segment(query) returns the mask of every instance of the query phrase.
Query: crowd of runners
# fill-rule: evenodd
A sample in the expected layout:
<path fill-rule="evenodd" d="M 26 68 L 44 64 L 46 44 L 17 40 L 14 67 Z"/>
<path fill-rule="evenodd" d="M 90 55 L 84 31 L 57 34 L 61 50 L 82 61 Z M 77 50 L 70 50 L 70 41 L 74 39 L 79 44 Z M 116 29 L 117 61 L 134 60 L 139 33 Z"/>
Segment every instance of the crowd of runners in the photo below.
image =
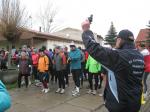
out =
<path fill-rule="evenodd" d="M 95 95 L 99 92 L 96 91 L 102 87 L 102 83 L 104 76 L 105 73 L 106 75 L 106 70 L 102 67 L 100 63 L 99 63 L 89 55 L 87 51 L 78 47 L 72 42 L 69 47 L 60 46 L 56 46 L 53 50 L 51 49 L 47 50 L 45 46 L 39 49 L 32 47 L 24 45 L 19 49 L 18 50 L 14 47 L 12 47 L 11 56 L 11 64 L 17 66 L 19 74 L 18 75 L 18 87 L 20 88 L 24 85 L 29 88 L 29 85 L 33 84 L 38 87 L 41 87 L 43 93 L 48 93 L 50 89 L 51 84 L 53 83 L 58 84 L 58 88 L 56 88 L 56 93 L 64 94 L 66 89 L 69 85 L 70 80 L 73 79 L 74 83 L 75 86 L 73 88 L 72 95 L 75 96 L 80 94 L 80 88 L 82 88 L 84 83 L 88 81 L 89 82 L 88 86 L 86 83 L 85 86 L 89 89 L 86 93 Z M 1 70 L 7 70 L 8 54 L 8 53 L 5 49 L 1 49 Z M 99 95 L 101 96 L 104 94 L 100 93 Z M 72 78 L 68 78 L 71 77 L 72 75 Z"/>

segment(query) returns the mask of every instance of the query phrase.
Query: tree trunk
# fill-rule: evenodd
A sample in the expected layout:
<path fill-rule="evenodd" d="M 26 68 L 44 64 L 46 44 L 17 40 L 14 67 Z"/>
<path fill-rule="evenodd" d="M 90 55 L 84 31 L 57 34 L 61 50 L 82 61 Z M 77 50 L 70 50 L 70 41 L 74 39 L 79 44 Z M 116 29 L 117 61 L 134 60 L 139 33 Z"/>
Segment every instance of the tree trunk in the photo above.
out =
<path fill-rule="evenodd" d="M 9 46 L 8 50 L 9 54 L 8 52 L 8 69 L 10 69 L 12 67 L 11 62 L 11 55 L 12 47 L 12 43 L 10 42 L 9 41 L 8 48 Z"/>

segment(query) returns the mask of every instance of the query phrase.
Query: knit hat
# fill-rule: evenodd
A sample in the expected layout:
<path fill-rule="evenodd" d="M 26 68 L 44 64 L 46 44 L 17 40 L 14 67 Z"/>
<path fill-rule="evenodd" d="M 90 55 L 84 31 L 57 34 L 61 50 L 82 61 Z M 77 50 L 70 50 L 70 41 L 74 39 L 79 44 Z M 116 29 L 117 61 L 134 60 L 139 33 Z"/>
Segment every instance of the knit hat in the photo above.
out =
<path fill-rule="evenodd" d="M 75 45 L 73 41 L 72 41 L 70 45 L 70 47 L 75 47 Z"/>
<path fill-rule="evenodd" d="M 127 41 L 134 41 L 134 36 L 132 32 L 128 30 L 121 30 L 118 35 L 117 38 L 120 38 Z"/>

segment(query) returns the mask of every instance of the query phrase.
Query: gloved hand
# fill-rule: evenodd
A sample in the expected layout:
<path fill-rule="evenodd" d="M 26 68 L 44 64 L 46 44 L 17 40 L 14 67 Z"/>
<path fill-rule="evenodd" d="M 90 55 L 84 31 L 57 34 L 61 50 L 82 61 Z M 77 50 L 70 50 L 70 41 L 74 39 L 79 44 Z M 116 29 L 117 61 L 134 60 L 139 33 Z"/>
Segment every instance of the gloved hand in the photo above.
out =
<path fill-rule="evenodd" d="M 46 74 L 48 71 L 49 70 L 45 70 Z"/>

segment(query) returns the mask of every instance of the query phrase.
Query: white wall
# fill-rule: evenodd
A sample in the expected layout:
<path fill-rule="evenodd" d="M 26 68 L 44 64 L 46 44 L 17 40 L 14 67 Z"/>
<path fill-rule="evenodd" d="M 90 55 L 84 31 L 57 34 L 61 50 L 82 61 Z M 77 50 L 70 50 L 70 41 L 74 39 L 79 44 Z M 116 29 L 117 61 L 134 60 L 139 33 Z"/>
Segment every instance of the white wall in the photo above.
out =
<path fill-rule="evenodd" d="M 55 46 L 59 45 L 60 46 L 67 46 L 69 49 L 70 43 L 70 42 L 59 41 L 49 40 L 47 42 L 47 48 L 50 49 L 51 48 L 52 50 Z M 84 48 L 84 45 L 83 44 L 79 44 L 75 42 L 75 44 L 77 47 L 81 46 L 79 47 Z"/>

